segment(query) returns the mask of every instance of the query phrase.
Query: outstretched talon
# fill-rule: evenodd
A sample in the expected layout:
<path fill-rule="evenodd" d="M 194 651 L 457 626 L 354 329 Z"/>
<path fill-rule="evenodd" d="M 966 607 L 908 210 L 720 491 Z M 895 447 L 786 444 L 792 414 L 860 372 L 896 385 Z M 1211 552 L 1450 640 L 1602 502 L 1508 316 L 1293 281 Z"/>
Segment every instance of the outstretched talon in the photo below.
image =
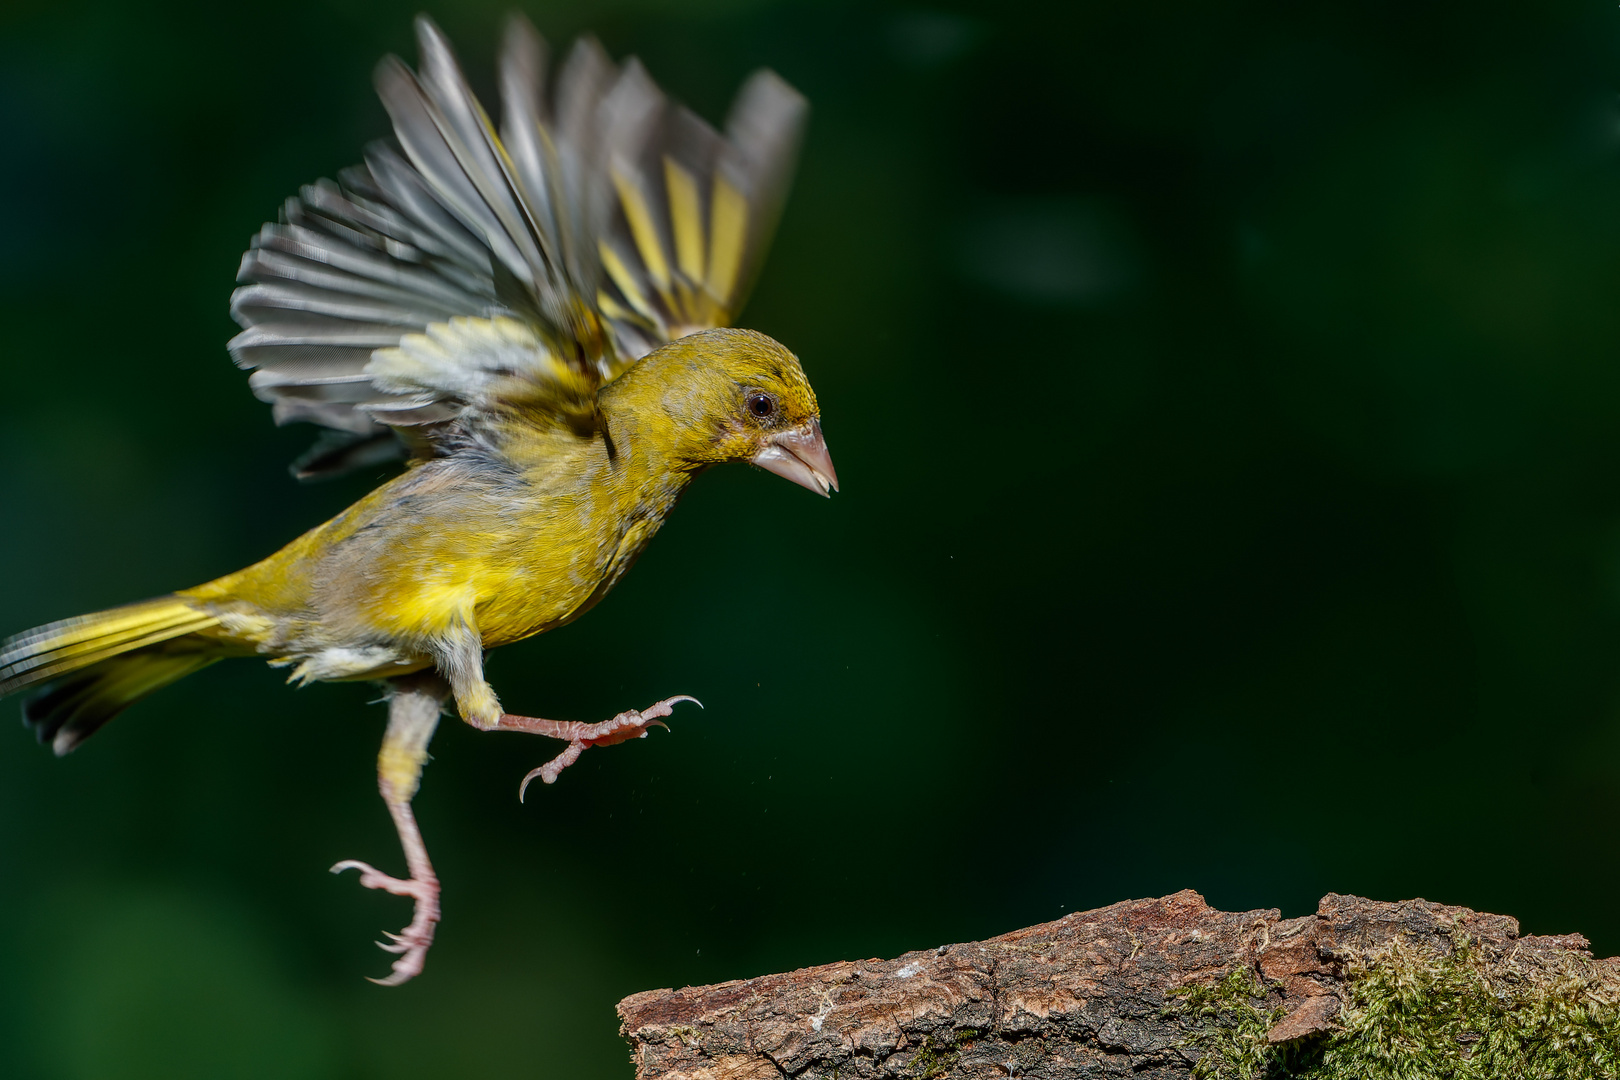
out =
<path fill-rule="evenodd" d="M 547 784 L 554 783 L 563 770 L 575 762 L 587 747 L 611 745 L 635 738 L 645 738 L 649 727 L 655 724 L 669 729 L 660 719 L 671 715 L 674 704 L 686 701 L 702 706 L 694 697 L 679 695 L 659 702 L 643 710 L 628 710 L 607 721 L 596 724 L 554 721 L 506 714 L 501 717 L 500 727 L 509 730 L 522 730 L 569 740 L 569 746 L 550 761 L 528 773 L 520 785 L 520 803 L 524 797 L 528 785 L 537 777 Z"/>
<path fill-rule="evenodd" d="M 330 871 L 335 874 L 351 869 L 360 870 L 360 885 L 372 889 L 380 889 L 395 895 L 412 897 L 415 901 L 413 921 L 399 934 L 383 932 L 393 943 L 376 942 L 380 949 L 400 956 L 392 965 L 392 973 L 388 978 L 368 980 L 383 986 L 399 986 L 422 972 L 427 952 L 432 943 L 436 925 L 440 918 L 440 885 L 435 876 L 405 879 L 392 877 L 359 860 L 344 860 L 333 866 Z"/>

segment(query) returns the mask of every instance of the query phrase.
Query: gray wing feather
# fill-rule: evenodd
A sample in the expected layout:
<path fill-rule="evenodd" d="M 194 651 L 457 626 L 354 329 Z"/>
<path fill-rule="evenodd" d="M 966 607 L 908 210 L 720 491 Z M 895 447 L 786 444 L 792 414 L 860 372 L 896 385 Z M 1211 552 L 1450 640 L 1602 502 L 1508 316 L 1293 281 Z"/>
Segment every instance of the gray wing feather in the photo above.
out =
<path fill-rule="evenodd" d="M 587 36 L 576 41 L 559 73 L 556 91 L 555 144 L 558 159 L 557 188 L 561 205 L 557 217 L 565 260 L 574 279 L 594 286 L 599 276 L 599 254 L 594 240 L 602 234 L 612 205 L 611 194 L 600 181 L 603 135 L 599 121 L 600 106 L 618 78 L 618 70 L 596 38 Z"/>
<path fill-rule="evenodd" d="M 525 264 L 511 267 L 518 276 L 536 286 L 555 282 L 554 260 L 542 252 L 546 241 L 532 208 L 526 202 L 516 181 L 509 156 L 498 143 L 487 114 L 469 88 L 441 31 L 429 20 L 420 16 L 417 22 L 425 89 L 449 128 L 440 130 L 485 204 L 494 214 L 502 234 L 489 239 L 510 241 Z"/>
<path fill-rule="evenodd" d="M 380 64 L 376 81 L 378 92 L 394 123 L 396 135 L 411 162 L 432 187 L 433 194 L 464 224 L 479 236 L 510 273 L 531 284 L 534 279 L 532 265 L 490 201 L 501 202 L 492 182 L 478 183 L 478 166 L 470 164 L 473 154 L 404 64 L 393 56 Z"/>
<path fill-rule="evenodd" d="M 514 177 L 548 260 L 554 264 L 563 257 L 562 228 L 557 217 L 557 193 L 553 189 L 560 183 L 558 155 L 543 134 L 546 118 L 544 95 L 546 52 L 545 42 L 526 20 L 516 15 L 509 19 L 499 61 L 502 108 L 501 140 L 510 159 Z"/>
<path fill-rule="evenodd" d="M 489 280 L 489 254 L 487 247 L 446 209 L 421 175 L 387 145 L 374 142 L 365 155 L 366 166 L 350 168 L 340 175 L 351 192 L 349 203 L 368 211 L 378 224 L 373 226 L 380 236 L 421 251 L 424 256 L 436 256 Z"/>
<path fill-rule="evenodd" d="M 751 227 L 733 308 L 739 310 L 757 276 L 784 205 L 808 115 L 808 101 L 774 71 L 762 69 L 754 73 L 742 87 L 726 121 L 726 139 L 719 152 L 716 170 L 739 188 L 751 205 Z"/>

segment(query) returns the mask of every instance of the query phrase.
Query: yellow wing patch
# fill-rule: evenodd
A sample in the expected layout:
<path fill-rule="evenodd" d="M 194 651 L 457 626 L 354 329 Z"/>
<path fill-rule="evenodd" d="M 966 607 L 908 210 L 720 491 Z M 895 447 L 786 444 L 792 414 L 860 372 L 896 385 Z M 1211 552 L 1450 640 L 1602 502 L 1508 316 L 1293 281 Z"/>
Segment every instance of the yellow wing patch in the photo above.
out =
<path fill-rule="evenodd" d="M 722 178 L 717 178 L 713 189 L 711 209 L 711 257 L 705 284 L 709 293 L 721 301 L 729 300 L 735 291 L 747 239 L 748 203 L 745 197 Z"/>
<path fill-rule="evenodd" d="M 713 178 L 706 223 L 699 180 L 687 169 L 667 154 L 662 160 L 669 240 L 639 184 L 615 168 L 613 184 L 639 267 L 629 266 L 624 255 L 604 238 L 599 244 L 603 269 L 633 314 L 606 292 L 598 296 L 598 307 L 610 320 L 627 317 L 667 341 L 703 329 L 729 325 L 747 246 L 750 208 L 748 200 L 721 176 Z"/>
<path fill-rule="evenodd" d="M 664 164 L 666 187 L 669 195 L 670 213 L 678 264 L 682 273 L 690 282 L 702 282 L 705 276 L 705 258 L 702 213 L 697 184 L 691 173 L 665 155 Z"/>

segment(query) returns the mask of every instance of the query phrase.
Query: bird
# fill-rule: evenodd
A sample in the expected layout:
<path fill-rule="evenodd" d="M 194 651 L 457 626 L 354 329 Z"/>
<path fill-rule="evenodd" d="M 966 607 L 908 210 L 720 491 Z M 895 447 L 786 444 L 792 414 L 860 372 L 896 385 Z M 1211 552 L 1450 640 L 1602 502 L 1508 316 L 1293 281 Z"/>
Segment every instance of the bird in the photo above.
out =
<path fill-rule="evenodd" d="M 277 423 L 312 422 L 324 431 L 292 471 L 313 480 L 403 459 L 403 468 L 351 506 L 254 565 L 191 589 L 30 629 L 0 642 L 0 696 L 23 693 L 24 722 L 62 756 L 134 702 L 223 658 L 258 657 L 289 671 L 289 682 L 376 681 L 384 684 L 389 717 L 378 759 L 378 785 L 405 854 L 404 878 L 346 859 L 331 871 L 359 870 L 360 885 L 413 899 L 412 921 L 379 946 L 396 957 L 381 985 L 400 985 L 421 973 L 441 915 L 441 888 L 411 809 L 436 723 L 449 706 L 477 730 L 530 732 L 566 741 L 564 750 L 522 779 L 550 784 L 587 749 L 647 736 L 688 694 L 591 724 L 508 713 L 483 675 L 486 651 L 560 627 L 590 611 L 628 571 L 697 474 L 719 463 L 751 463 L 826 497 L 838 487 L 815 394 L 796 355 L 767 335 L 731 325 L 754 280 L 783 204 L 809 107 L 801 94 L 766 68 L 741 86 L 722 132 L 666 97 L 635 58 L 616 64 L 593 37 L 579 39 L 552 77 L 547 43 L 523 16 L 508 20 L 498 55 L 499 127 L 473 93 L 443 31 L 417 17 L 418 69 L 391 55 L 376 67 L 374 82 L 394 134 L 365 148 L 363 163 L 301 188 L 255 236 L 241 262 L 230 311 L 242 329 L 227 349 Z"/>

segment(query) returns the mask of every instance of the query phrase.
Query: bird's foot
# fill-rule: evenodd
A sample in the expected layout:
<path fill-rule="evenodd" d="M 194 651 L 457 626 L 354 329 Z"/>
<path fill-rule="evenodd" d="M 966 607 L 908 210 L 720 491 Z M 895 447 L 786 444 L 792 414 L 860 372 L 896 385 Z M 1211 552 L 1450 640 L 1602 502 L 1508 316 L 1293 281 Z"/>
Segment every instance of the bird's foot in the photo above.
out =
<path fill-rule="evenodd" d="M 369 980 L 379 985 L 399 986 L 422 972 L 440 915 L 440 884 L 434 875 L 401 879 L 390 876 L 359 860 L 345 860 L 333 866 L 330 871 L 337 874 L 350 869 L 360 870 L 360 883 L 363 887 L 383 890 L 394 895 L 411 897 L 415 900 L 413 920 L 399 934 L 384 932 L 392 943 L 377 942 L 378 947 L 399 957 L 392 965 L 392 974 L 386 978 Z"/>
<path fill-rule="evenodd" d="M 498 727 L 508 730 L 521 730 L 569 740 L 569 746 L 550 761 L 526 774 L 520 786 L 520 802 L 528 786 L 536 778 L 547 784 L 554 783 L 563 770 L 575 762 L 587 747 L 614 744 L 646 736 L 651 725 L 669 727 L 660 719 L 670 715 L 675 704 L 686 701 L 702 706 L 694 697 L 679 695 L 659 702 L 643 710 L 628 710 L 607 721 L 595 724 L 555 721 L 504 714 Z"/>

